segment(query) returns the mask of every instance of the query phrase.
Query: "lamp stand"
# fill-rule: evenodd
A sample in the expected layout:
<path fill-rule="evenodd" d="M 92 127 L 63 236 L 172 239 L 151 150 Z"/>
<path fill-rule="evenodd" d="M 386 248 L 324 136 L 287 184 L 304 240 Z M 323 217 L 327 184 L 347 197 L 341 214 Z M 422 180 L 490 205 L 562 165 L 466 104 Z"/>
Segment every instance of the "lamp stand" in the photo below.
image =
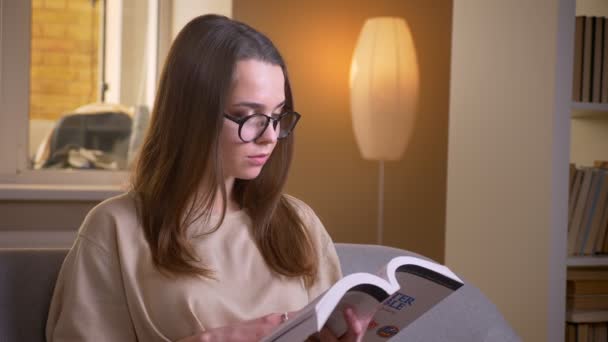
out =
<path fill-rule="evenodd" d="M 383 218 L 384 196 L 384 160 L 379 160 L 378 184 L 378 206 L 377 229 L 377 244 L 382 246 L 383 234 Z"/>

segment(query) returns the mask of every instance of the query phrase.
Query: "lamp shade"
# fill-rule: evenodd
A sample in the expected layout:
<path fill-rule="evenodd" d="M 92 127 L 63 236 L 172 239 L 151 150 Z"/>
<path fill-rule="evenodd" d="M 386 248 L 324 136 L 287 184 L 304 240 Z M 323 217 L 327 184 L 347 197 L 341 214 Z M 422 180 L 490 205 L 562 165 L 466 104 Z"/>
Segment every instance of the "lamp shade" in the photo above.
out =
<path fill-rule="evenodd" d="M 366 20 L 359 36 L 352 60 L 350 75 L 350 99 L 354 133 L 360 151 L 364 159 L 377 160 L 397 160 L 401 158 L 412 133 L 416 115 L 419 83 L 418 65 L 413 40 L 408 26 L 404 19 L 392 17 L 378 17 Z"/>

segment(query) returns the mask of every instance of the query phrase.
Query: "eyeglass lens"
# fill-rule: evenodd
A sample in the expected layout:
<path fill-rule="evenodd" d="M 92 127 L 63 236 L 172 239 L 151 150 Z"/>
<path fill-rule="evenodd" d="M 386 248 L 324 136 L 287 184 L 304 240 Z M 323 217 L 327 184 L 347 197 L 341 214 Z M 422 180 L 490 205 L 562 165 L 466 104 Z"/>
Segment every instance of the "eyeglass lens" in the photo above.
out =
<path fill-rule="evenodd" d="M 277 138 L 283 138 L 289 135 L 289 134 L 294 127 L 296 120 L 296 114 L 289 112 L 291 113 L 284 113 L 278 121 L 268 122 L 271 121 L 267 116 L 259 114 L 255 114 L 249 117 L 243 124 L 240 132 L 241 138 L 245 141 L 253 141 L 262 135 L 267 126 L 271 124 L 278 133 Z"/>

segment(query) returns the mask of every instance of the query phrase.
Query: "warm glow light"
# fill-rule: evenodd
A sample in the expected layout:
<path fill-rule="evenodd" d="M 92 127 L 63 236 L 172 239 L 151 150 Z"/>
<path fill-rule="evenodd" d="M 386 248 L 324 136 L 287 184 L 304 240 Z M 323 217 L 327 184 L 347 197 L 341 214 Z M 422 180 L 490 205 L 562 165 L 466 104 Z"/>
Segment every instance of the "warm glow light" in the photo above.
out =
<path fill-rule="evenodd" d="M 391 17 L 369 18 L 365 23 L 358 39 L 352 61 L 350 73 L 350 91 L 354 133 L 363 158 L 373 160 L 396 160 L 400 159 L 406 147 L 412 132 L 416 115 L 419 83 L 418 66 L 414 44 L 409 28 L 404 19 Z"/>

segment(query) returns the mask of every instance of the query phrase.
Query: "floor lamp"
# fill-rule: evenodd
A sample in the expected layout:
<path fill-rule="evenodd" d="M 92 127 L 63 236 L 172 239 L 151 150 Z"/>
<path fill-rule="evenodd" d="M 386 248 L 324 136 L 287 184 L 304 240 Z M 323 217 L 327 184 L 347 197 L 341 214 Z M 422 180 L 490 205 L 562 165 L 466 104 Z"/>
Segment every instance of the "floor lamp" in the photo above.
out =
<path fill-rule="evenodd" d="M 350 97 L 353 128 L 358 147 L 364 159 L 379 161 L 378 197 L 377 244 L 383 244 L 384 178 L 384 161 L 399 160 L 403 154 L 411 135 L 415 118 L 419 84 L 418 66 L 415 48 L 409 27 L 404 19 L 395 17 L 377 17 L 366 20 L 360 33 L 352 60 L 350 74 Z"/>

